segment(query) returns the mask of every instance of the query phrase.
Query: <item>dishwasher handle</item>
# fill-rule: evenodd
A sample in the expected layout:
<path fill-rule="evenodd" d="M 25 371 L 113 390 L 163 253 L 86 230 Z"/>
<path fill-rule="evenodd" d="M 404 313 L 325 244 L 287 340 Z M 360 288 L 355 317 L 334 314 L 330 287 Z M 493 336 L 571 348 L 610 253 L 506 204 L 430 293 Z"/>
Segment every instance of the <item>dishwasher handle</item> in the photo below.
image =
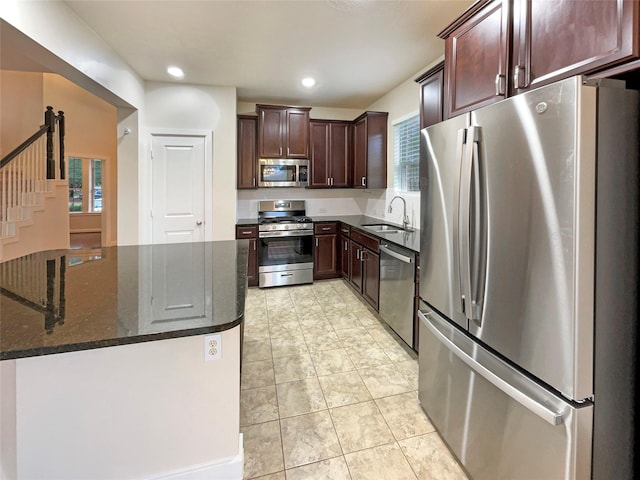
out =
<path fill-rule="evenodd" d="M 405 263 L 409 264 L 414 263 L 414 257 L 404 255 L 388 248 L 388 245 L 381 244 L 379 248 L 383 252 L 388 255 Z"/>

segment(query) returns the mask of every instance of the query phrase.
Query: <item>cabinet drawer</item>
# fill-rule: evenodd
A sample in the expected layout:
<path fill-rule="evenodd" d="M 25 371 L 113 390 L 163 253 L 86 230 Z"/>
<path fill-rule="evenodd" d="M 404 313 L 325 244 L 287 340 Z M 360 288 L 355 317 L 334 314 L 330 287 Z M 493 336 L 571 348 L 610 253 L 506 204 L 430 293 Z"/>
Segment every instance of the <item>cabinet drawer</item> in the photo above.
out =
<path fill-rule="evenodd" d="M 236 226 L 236 239 L 247 238 L 257 238 L 258 233 L 257 232 L 257 226 Z"/>
<path fill-rule="evenodd" d="M 344 237 L 350 237 L 351 228 L 349 225 L 341 224 L 340 228 L 341 234 Z"/>
<path fill-rule="evenodd" d="M 318 235 L 319 234 L 333 234 L 337 233 L 337 223 L 333 222 L 335 223 L 318 223 L 314 224 L 314 234 Z"/>
<path fill-rule="evenodd" d="M 379 241 L 378 239 L 365 234 L 361 232 L 356 230 L 351 230 L 351 239 L 359 243 L 370 250 L 374 252 L 379 252 Z"/>

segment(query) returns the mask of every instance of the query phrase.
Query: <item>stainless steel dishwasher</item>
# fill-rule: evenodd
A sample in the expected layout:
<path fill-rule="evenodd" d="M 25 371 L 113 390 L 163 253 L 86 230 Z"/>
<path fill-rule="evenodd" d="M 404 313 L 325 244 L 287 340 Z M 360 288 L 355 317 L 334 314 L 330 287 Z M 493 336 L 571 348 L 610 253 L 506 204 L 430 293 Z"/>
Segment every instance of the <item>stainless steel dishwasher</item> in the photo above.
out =
<path fill-rule="evenodd" d="M 379 312 L 384 321 L 413 349 L 414 333 L 415 261 L 416 254 L 409 250 L 381 241 L 380 246 L 380 287 Z"/>

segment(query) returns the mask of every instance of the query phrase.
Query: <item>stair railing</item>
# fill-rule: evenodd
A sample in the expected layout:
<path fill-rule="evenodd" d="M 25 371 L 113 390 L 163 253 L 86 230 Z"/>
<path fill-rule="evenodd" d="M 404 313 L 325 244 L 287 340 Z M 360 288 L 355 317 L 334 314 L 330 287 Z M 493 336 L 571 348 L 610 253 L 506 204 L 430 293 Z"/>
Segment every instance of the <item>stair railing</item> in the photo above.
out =
<path fill-rule="evenodd" d="M 25 256 L 13 261 L 0 263 L 0 295 L 19 303 L 43 315 L 43 327 L 48 335 L 53 333 L 55 325 L 64 325 L 66 311 L 66 275 L 67 259 L 66 255 L 58 255 L 45 259 L 42 254 L 35 253 Z"/>
<path fill-rule="evenodd" d="M 34 204 L 37 193 L 48 191 L 47 180 L 65 180 L 64 144 L 65 128 L 64 113 L 60 110 L 56 116 L 51 106 L 47 106 L 44 116 L 45 123 L 31 136 L 0 161 L 0 223 L 3 227 L 0 234 L 6 233 L 4 227 L 7 223 L 22 220 L 24 216 L 24 207 Z M 56 170 L 56 162 L 60 166 Z"/>

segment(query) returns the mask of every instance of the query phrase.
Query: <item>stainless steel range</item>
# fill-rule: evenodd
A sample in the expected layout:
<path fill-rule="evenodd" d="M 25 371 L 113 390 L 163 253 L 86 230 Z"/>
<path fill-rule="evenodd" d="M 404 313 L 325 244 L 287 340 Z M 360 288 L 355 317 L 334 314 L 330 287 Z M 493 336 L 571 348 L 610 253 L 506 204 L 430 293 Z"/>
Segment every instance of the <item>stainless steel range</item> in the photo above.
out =
<path fill-rule="evenodd" d="M 260 201 L 258 208 L 259 233 L 258 252 L 259 284 L 260 288 L 266 287 L 313 283 L 313 224 L 311 219 L 306 216 L 304 200 L 278 200 L 276 201 Z"/>

